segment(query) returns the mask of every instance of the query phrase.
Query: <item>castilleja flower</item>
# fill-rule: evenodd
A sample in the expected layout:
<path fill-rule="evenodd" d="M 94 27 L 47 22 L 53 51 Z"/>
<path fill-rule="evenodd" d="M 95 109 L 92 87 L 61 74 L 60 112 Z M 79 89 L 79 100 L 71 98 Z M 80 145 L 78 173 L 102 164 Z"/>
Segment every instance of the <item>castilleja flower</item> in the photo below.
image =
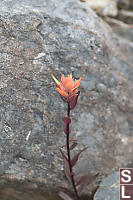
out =
<path fill-rule="evenodd" d="M 53 78 L 56 83 L 57 90 L 60 94 L 63 100 L 69 103 L 70 103 L 70 108 L 73 109 L 74 109 L 74 108 L 76 105 L 78 97 L 80 93 L 80 91 L 77 92 L 79 86 L 81 81 L 81 77 L 80 76 L 79 80 L 76 80 L 74 81 L 71 74 L 66 77 L 65 78 L 64 73 L 61 77 L 61 82 L 60 82 L 52 75 Z"/>

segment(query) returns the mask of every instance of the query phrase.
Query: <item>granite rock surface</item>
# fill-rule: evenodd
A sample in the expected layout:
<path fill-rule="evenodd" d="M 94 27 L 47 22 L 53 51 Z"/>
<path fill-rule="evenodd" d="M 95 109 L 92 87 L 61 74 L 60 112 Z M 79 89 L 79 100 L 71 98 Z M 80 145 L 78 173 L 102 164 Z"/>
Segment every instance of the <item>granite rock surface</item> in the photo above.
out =
<path fill-rule="evenodd" d="M 100 184 L 100 186 L 97 191 L 95 195 L 95 196 L 94 200 L 118 200 L 119 198 L 119 174 L 118 172 L 114 172 L 114 173 L 109 175 L 105 178 L 104 178 Z"/>

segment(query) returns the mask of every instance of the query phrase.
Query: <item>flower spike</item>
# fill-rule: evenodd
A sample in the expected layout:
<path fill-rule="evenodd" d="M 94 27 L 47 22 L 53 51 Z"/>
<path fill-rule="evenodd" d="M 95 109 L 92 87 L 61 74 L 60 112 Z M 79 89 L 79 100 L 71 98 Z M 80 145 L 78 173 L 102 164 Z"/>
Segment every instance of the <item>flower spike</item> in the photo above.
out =
<path fill-rule="evenodd" d="M 57 85 L 60 85 L 60 83 L 53 75 L 52 73 L 51 75 Z"/>
<path fill-rule="evenodd" d="M 71 79 L 72 77 L 72 72 L 70 75 Z"/>
<path fill-rule="evenodd" d="M 72 77 L 72 74 L 71 74 L 66 77 L 65 78 L 64 73 L 61 77 L 61 82 L 59 82 L 52 74 L 52 77 L 54 80 L 56 84 L 57 88 L 56 88 L 57 90 L 60 94 L 63 100 L 71 104 L 72 103 L 71 101 L 75 99 L 75 101 L 78 98 L 76 97 L 80 94 L 77 95 L 77 91 L 81 81 L 81 77 L 80 76 L 79 80 L 75 80 L 75 82 Z M 75 103 L 73 102 L 76 105 L 76 101 L 75 102 Z M 74 98 L 75 96 L 76 98 Z"/>

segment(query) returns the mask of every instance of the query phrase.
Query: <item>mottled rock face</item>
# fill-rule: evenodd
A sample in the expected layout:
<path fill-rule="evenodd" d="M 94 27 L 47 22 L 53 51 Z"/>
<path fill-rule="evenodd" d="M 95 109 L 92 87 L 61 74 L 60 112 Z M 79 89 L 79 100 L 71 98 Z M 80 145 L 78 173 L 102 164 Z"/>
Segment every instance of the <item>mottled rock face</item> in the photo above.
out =
<path fill-rule="evenodd" d="M 111 174 L 105 178 L 104 178 L 100 184 L 99 188 L 96 193 L 95 196 L 94 200 L 103 200 L 101 199 L 108 200 L 118 200 L 119 198 L 119 173 L 117 172 L 115 172 Z"/>
<path fill-rule="evenodd" d="M 46 183 L 49 185 L 65 183 L 65 179 L 62 171 L 63 165 L 61 155 L 59 155 L 58 146 L 64 142 L 64 138 L 61 117 L 65 115 L 66 110 L 66 106 L 57 93 L 53 82 L 50 75 L 52 72 L 58 79 L 64 72 L 65 76 L 73 71 L 75 78 L 83 77 L 80 88 L 81 92 L 78 104 L 72 114 L 73 126 L 72 135 L 80 141 L 79 149 L 87 144 L 90 147 L 82 155 L 75 170 L 79 173 L 85 171 L 96 170 L 105 175 L 121 167 L 127 166 L 130 167 L 133 163 L 133 150 L 132 146 L 133 140 L 132 134 L 133 128 L 133 70 L 132 59 L 133 48 L 132 43 L 120 39 L 113 35 L 110 28 L 90 9 L 84 4 L 73 0 L 59 1 L 26 1 L 21 2 L 15 1 L 4 1 L 0 3 L 0 63 L 0 134 L 0 174 L 12 179 L 32 180 Z"/>
<path fill-rule="evenodd" d="M 98 13 L 103 16 L 113 16 L 113 17 L 117 16 L 118 12 L 117 7 L 117 1 L 115 0 L 94 0 L 96 1 L 90 0 L 84 0 L 84 3 L 85 1 L 88 5 L 89 6 L 93 9 Z"/>
<path fill-rule="evenodd" d="M 51 188 L 51 189 L 46 187 L 48 186 L 41 184 L 32 183 L 28 181 L 24 181 L 10 180 L 6 180 L 2 178 L 0 180 L 0 199 L 5 200 L 9 199 L 12 200 L 16 199 L 27 200 L 49 200 L 53 199 L 58 200 L 60 199 L 58 195 L 57 196 L 57 191 L 56 191 Z"/>

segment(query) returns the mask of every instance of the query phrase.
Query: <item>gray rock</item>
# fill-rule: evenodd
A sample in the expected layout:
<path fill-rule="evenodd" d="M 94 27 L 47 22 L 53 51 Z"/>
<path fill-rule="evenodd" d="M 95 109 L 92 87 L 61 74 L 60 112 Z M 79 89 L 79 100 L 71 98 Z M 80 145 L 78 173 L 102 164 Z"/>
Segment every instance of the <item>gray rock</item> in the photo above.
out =
<path fill-rule="evenodd" d="M 59 198 L 56 191 L 51 188 L 48 189 L 46 185 L 37 185 L 36 183 L 32 183 L 27 181 L 20 181 L 6 180 L 1 177 L 0 182 L 0 199 L 3 200 L 8 200 L 8 199 L 12 200 L 16 199 L 17 200 L 47 200 L 54 199 L 59 200 Z M 50 189 L 50 193 L 49 191 Z"/>
<path fill-rule="evenodd" d="M 78 104 L 72 114 L 72 136 L 77 138 L 80 142 L 77 150 L 87 145 L 90 147 L 82 155 L 75 169 L 77 173 L 83 172 L 88 172 L 92 170 L 101 172 L 103 176 L 112 173 L 112 171 L 125 166 L 132 167 L 133 159 L 132 138 L 133 122 L 132 114 L 133 110 L 133 47 L 131 42 L 118 37 L 112 33 L 111 28 L 104 22 L 85 4 L 71 0 L 28 1 L 8 0 L 0 2 L 0 43 L 1 47 L 0 54 L 0 122 L 0 174 L 9 179 L 27 180 L 44 183 L 48 185 L 56 187 L 61 184 L 65 185 L 66 181 L 62 171 L 63 167 L 62 157 L 59 154 L 58 146 L 65 141 L 62 126 L 61 117 L 65 115 L 66 110 L 66 106 L 57 93 L 50 74 L 54 74 L 58 79 L 64 72 L 65 76 L 73 71 L 76 79 L 82 76 L 82 82 L 80 87 L 81 93 Z"/>
<path fill-rule="evenodd" d="M 132 0 L 118 0 L 118 7 L 121 9 L 129 10 L 133 9 L 133 4 Z"/>
<path fill-rule="evenodd" d="M 120 10 L 118 15 L 118 19 L 119 19 L 125 22 L 126 23 L 131 24 L 132 27 L 133 21 L 133 12 L 131 11 L 124 10 Z"/>
<path fill-rule="evenodd" d="M 94 199 L 95 200 L 118 200 L 119 198 L 119 174 L 118 172 L 114 172 L 114 173 L 110 175 L 103 179 L 101 183 L 100 184 L 99 188 L 96 193 Z"/>
<path fill-rule="evenodd" d="M 110 16 L 114 17 L 117 16 L 118 11 L 117 8 L 117 1 L 115 0 L 105 0 L 107 1 L 103 0 L 94 0 L 96 1 L 90 0 L 85 0 L 86 3 L 99 14 L 103 16 Z"/>

